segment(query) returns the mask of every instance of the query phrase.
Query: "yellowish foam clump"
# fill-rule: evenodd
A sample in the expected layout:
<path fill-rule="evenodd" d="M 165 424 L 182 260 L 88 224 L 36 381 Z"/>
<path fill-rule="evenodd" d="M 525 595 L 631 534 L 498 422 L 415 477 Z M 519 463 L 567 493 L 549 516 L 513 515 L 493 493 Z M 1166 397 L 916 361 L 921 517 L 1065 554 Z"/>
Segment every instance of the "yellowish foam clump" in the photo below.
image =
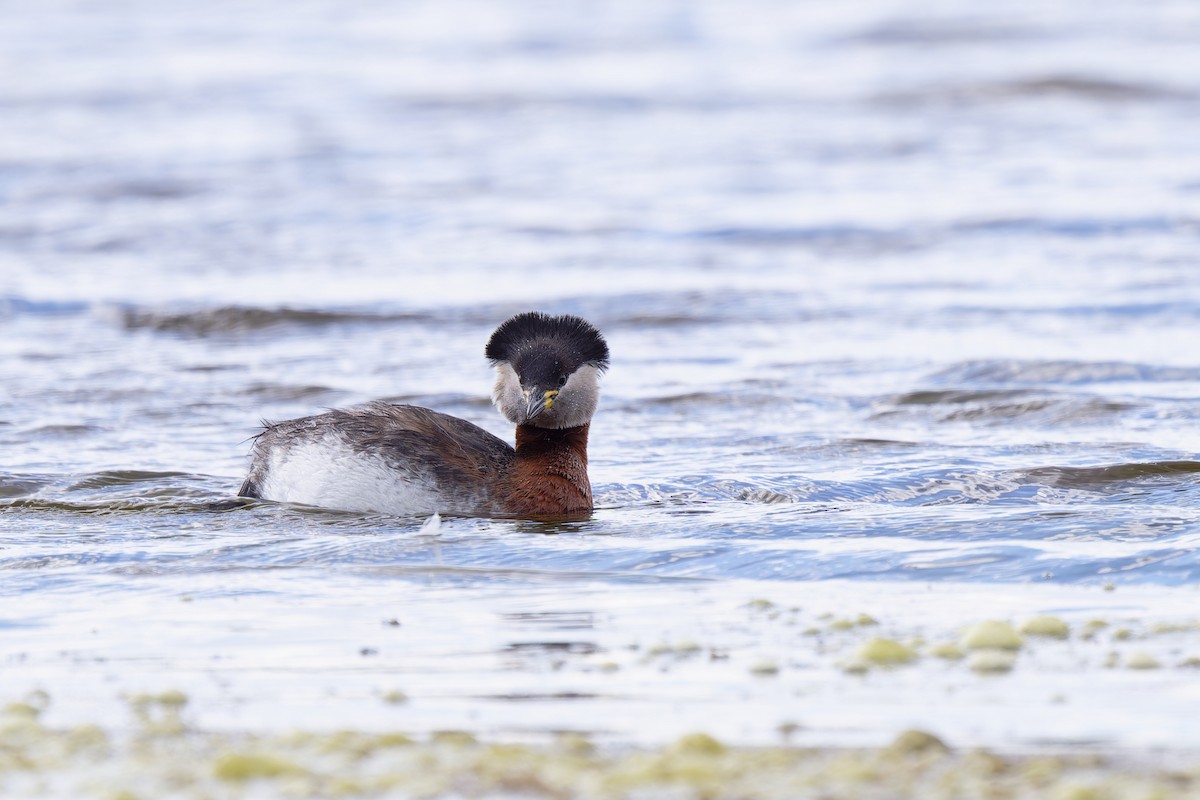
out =
<path fill-rule="evenodd" d="M 1098 787 L 1088 784 L 1070 784 L 1061 787 L 1055 796 L 1055 800 L 1108 800 L 1112 795 Z"/>
<path fill-rule="evenodd" d="M 164 735 L 177 735 L 183 733 L 186 728 L 182 716 L 182 711 L 189 701 L 187 694 L 177 690 L 168 690 L 157 694 L 141 693 L 128 697 L 127 701 L 136 716 L 147 732 Z"/>
<path fill-rule="evenodd" d="M 188 704 L 188 696 L 183 692 L 176 690 L 168 690 L 158 694 L 146 693 L 137 694 L 128 698 L 128 702 L 135 707 L 143 707 L 156 705 L 168 708 L 181 708 Z"/>
<path fill-rule="evenodd" d="M 396 732 L 379 734 L 375 739 L 375 743 L 378 748 L 401 747 L 413 744 L 413 740 L 406 734 Z"/>
<path fill-rule="evenodd" d="M 941 643 L 930 648 L 929 653 L 935 657 L 947 660 L 961 660 L 965 655 L 964 650 L 956 644 L 952 643 Z"/>
<path fill-rule="evenodd" d="M 432 734 L 430 738 L 432 743 L 448 745 L 456 747 L 465 747 L 476 744 L 476 738 L 469 732 L 458 730 L 447 730 L 443 731 L 437 731 Z"/>
<path fill-rule="evenodd" d="M 664 642 L 656 643 L 647 650 L 648 657 L 656 657 L 670 655 L 674 655 L 680 657 L 686 657 L 695 655 L 701 652 L 703 648 L 699 643 L 689 640 L 676 643 Z"/>
<path fill-rule="evenodd" d="M 675 752 L 709 756 L 716 756 L 724 754 L 727 748 L 712 736 L 704 733 L 692 733 L 682 737 L 671 747 Z"/>
<path fill-rule="evenodd" d="M 1149 654 L 1144 652 L 1139 652 L 1130 656 L 1126 663 L 1126 668 L 1134 670 L 1149 670 L 1161 668 L 1161 663 L 1155 658 Z"/>
<path fill-rule="evenodd" d="M 878 621 L 873 617 L 865 613 L 861 613 L 853 618 L 842 618 L 832 621 L 829 626 L 832 630 L 846 631 L 858 627 L 866 627 L 878 625 Z"/>
<path fill-rule="evenodd" d="M 1061 776 L 1065 766 L 1062 759 L 1054 756 L 1044 757 L 1033 758 L 1025 764 L 1022 770 L 1022 778 L 1034 786 L 1042 787 L 1050 784 Z"/>
<path fill-rule="evenodd" d="M 1045 637 L 1059 639 L 1067 639 L 1070 633 L 1070 629 L 1066 622 L 1057 617 L 1049 615 L 1040 615 L 1032 618 L 1024 623 L 1020 630 L 1022 634 L 1029 636 Z"/>
<path fill-rule="evenodd" d="M 284 776 L 304 774 L 304 770 L 296 764 L 276 756 L 265 754 L 241 753 L 229 753 L 217 758 L 213 765 L 214 775 L 220 780 L 230 782 L 243 782 L 256 779 L 277 778 Z"/>
<path fill-rule="evenodd" d="M 101 728 L 94 724 L 86 723 L 72 728 L 67 732 L 65 744 L 68 752 L 73 755 L 91 751 L 100 751 L 106 753 L 110 751 L 110 741 L 107 733 Z"/>
<path fill-rule="evenodd" d="M 24 702 L 14 702 L 8 704 L 4 710 L 4 715 L 11 718 L 32 721 L 36 721 L 40 716 L 42 709 L 30 703 Z"/>
<path fill-rule="evenodd" d="M 773 676 L 778 674 L 780 670 L 779 666 L 775 661 L 767 660 L 762 660 L 752 665 L 749 670 L 752 674 L 760 676 Z"/>
<path fill-rule="evenodd" d="M 1009 650 L 987 649 L 989 650 L 978 650 L 971 655 L 968 665 L 971 670 L 979 673 L 992 674 L 1005 673 L 1011 671 L 1015 664 L 1016 658 L 1015 651 Z"/>
<path fill-rule="evenodd" d="M 1013 626 L 1006 622 L 990 620 L 975 624 L 966 630 L 962 639 L 962 646 L 969 650 L 1019 650 L 1022 645 L 1022 639 Z"/>
<path fill-rule="evenodd" d="M 583 734 L 576 732 L 567 732 L 559 735 L 554 742 L 554 748 L 558 751 L 578 756 L 586 756 L 595 753 L 595 745 Z"/>
<path fill-rule="evenodd" d="M 908 755 L 928 753 L 932 752 L 945 753 L 950 750 L 941 739 L 925 731 L 910 729 L 900 733 L 888 748 L 889 752 L 900 755 Z"/>
<path fill-rule="evenodd" d="M 0 777 L 18 782 L 2 784 L 5 796 L 103 797 L 113 800 L 166 797 L 531 797 L 616 798 L 620 797 L 737 798 L 741 800 L 792 800 L 821 791 L 830 796 L 924 800 L 982 796 L 1039 798 L 1046 800 L 1192 797 L 1193 773 L 1122 758 L 1112 762 L 1066 753 L 1003 757 L 980 750 L 951 751 L 936 735 L 920 730 L 903 731 L 885 748 L 828 749 L 731 746 L 698 731 L 662 747 L 594 747 L 576 733 L 543 745 L 508 742 L 478 742 L 467 732 L 449 732 L 418 743 L 400 735 L 360 732 L 267 734 L 190 731 L 188 737 L 108 736 L 94 725 L 81 738 L 107 742 L 112 752 L 100 759 L 95 752 L 75 752 L 65 744 L 78 733 L 30 724 L 38 730 L 37 738 L 0 737 Z M 384 751 L 381 746 L 388 737 L 401 738 L 403 746 Z M 796 725 L 786 722 L 780 733 L 794 732 Z M 992 651 L 1013 659 L 1012 651 Z"/>
<path fill-rule="evenodd" d="M 882 638 L 874 638 L 860 646 L 855 657 L 866 664 L 884 666 L 892 666 L 910 663 L 918 658 L 917 653 L 905 645 L 893 640 Z"/>

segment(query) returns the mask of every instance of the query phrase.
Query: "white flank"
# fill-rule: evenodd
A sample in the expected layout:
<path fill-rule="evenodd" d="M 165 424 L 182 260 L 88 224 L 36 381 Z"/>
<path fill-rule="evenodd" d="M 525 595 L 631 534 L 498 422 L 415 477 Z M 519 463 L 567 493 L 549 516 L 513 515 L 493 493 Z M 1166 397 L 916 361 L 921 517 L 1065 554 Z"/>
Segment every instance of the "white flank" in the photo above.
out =
<path fill-rule="evenodd" d="M 267 469 L 260 488 L 261 498 L 274 501 L 297 503 L 339 510 L 383 513 L 399 515 L 430 515 L 442 511 L 462 511 L 453 500 L 440 495 L 432 480 L 400 474 L 389 467 L 383 459 L 355 451 L 334 435 L 327 435 L 319 439 L 295 442 L 285 447 L 274 447 L 268 455 Z"/>

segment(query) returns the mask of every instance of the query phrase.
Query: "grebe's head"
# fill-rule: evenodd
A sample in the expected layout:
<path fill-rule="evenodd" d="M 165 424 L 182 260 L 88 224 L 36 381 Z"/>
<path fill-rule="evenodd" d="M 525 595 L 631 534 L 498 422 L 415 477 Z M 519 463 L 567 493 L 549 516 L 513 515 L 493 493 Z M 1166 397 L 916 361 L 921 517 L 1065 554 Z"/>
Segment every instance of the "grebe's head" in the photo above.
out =
<path fill-rule="evenodd" d="M 512 317 L 500 325 L 492 335 L 484 352 L 496 370 L 496 381 L 491 398 L 502 414 L 513 423 L 553 429 L 569 428 L 587 424 L 595 412 L 599 398 L 598 375 L 608 367 L 609 353 L 607 345 L 599 331 L 587 321 L 572 315 L 553 316 L 540 312 L 525 312 Z"/>

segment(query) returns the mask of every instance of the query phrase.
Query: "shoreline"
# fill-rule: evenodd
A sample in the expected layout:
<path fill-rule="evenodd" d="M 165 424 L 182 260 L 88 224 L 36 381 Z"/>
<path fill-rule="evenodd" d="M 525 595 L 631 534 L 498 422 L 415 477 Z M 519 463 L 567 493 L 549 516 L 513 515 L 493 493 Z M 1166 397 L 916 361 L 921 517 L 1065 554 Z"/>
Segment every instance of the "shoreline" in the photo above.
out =
<path fill-rule="evenodd" d="M 204 731 L 188 727 L 180 717 L 187 700 L 180 692 L 132 699 L 141 728 L 125 735 L 91 723 L 60 729 L 41 724 L 39 698 L 10 704 L 0 717 L 0 790 L 6 798 L 53 797 L 120 799 L 184 797 L 509 798 L 740 798 L 747 800 L 804 797 L 918 798 L 1010 797 L 1080 800 L 1200 797 L 1200 751 L 1045 748 L 998 749 L 958 748 L 920 730 L 906 730 L 884 747 L 732 747 L 705 733 L 692 733 L 660 747 L 598 745 L 578 733 L 564 734 L 543 743 L 480 740 L 466 731 L 440 731 L 423 738 L 394 733 L 296 731 L 270 734 Z"/>

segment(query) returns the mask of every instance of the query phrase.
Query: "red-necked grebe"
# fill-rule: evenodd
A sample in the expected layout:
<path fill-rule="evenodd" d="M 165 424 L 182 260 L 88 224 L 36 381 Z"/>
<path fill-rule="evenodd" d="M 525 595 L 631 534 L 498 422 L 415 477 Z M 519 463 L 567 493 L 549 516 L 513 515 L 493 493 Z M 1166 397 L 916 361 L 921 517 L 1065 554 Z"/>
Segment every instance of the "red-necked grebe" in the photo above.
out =
<path fill-rule="evenodd" d="M 382 402 L 271 424 L 254 441 L 249 474 L 239 492 L 241 496 L 345 510 L 406 515 L 445 514 L 534 518 L 574 518 L 589 515 L 593 506 L 586 451 L 589 427 L 599 399 L 598 376 L 609 366 L 608 346 L 597 329 L 580 317 L 528 312 L 509 318 L 494 331 L 484 350 L 497 375 L 491 398 L 500 412 L 516 425 L 515 448 L 470 422 L 424 408 Z"/>

